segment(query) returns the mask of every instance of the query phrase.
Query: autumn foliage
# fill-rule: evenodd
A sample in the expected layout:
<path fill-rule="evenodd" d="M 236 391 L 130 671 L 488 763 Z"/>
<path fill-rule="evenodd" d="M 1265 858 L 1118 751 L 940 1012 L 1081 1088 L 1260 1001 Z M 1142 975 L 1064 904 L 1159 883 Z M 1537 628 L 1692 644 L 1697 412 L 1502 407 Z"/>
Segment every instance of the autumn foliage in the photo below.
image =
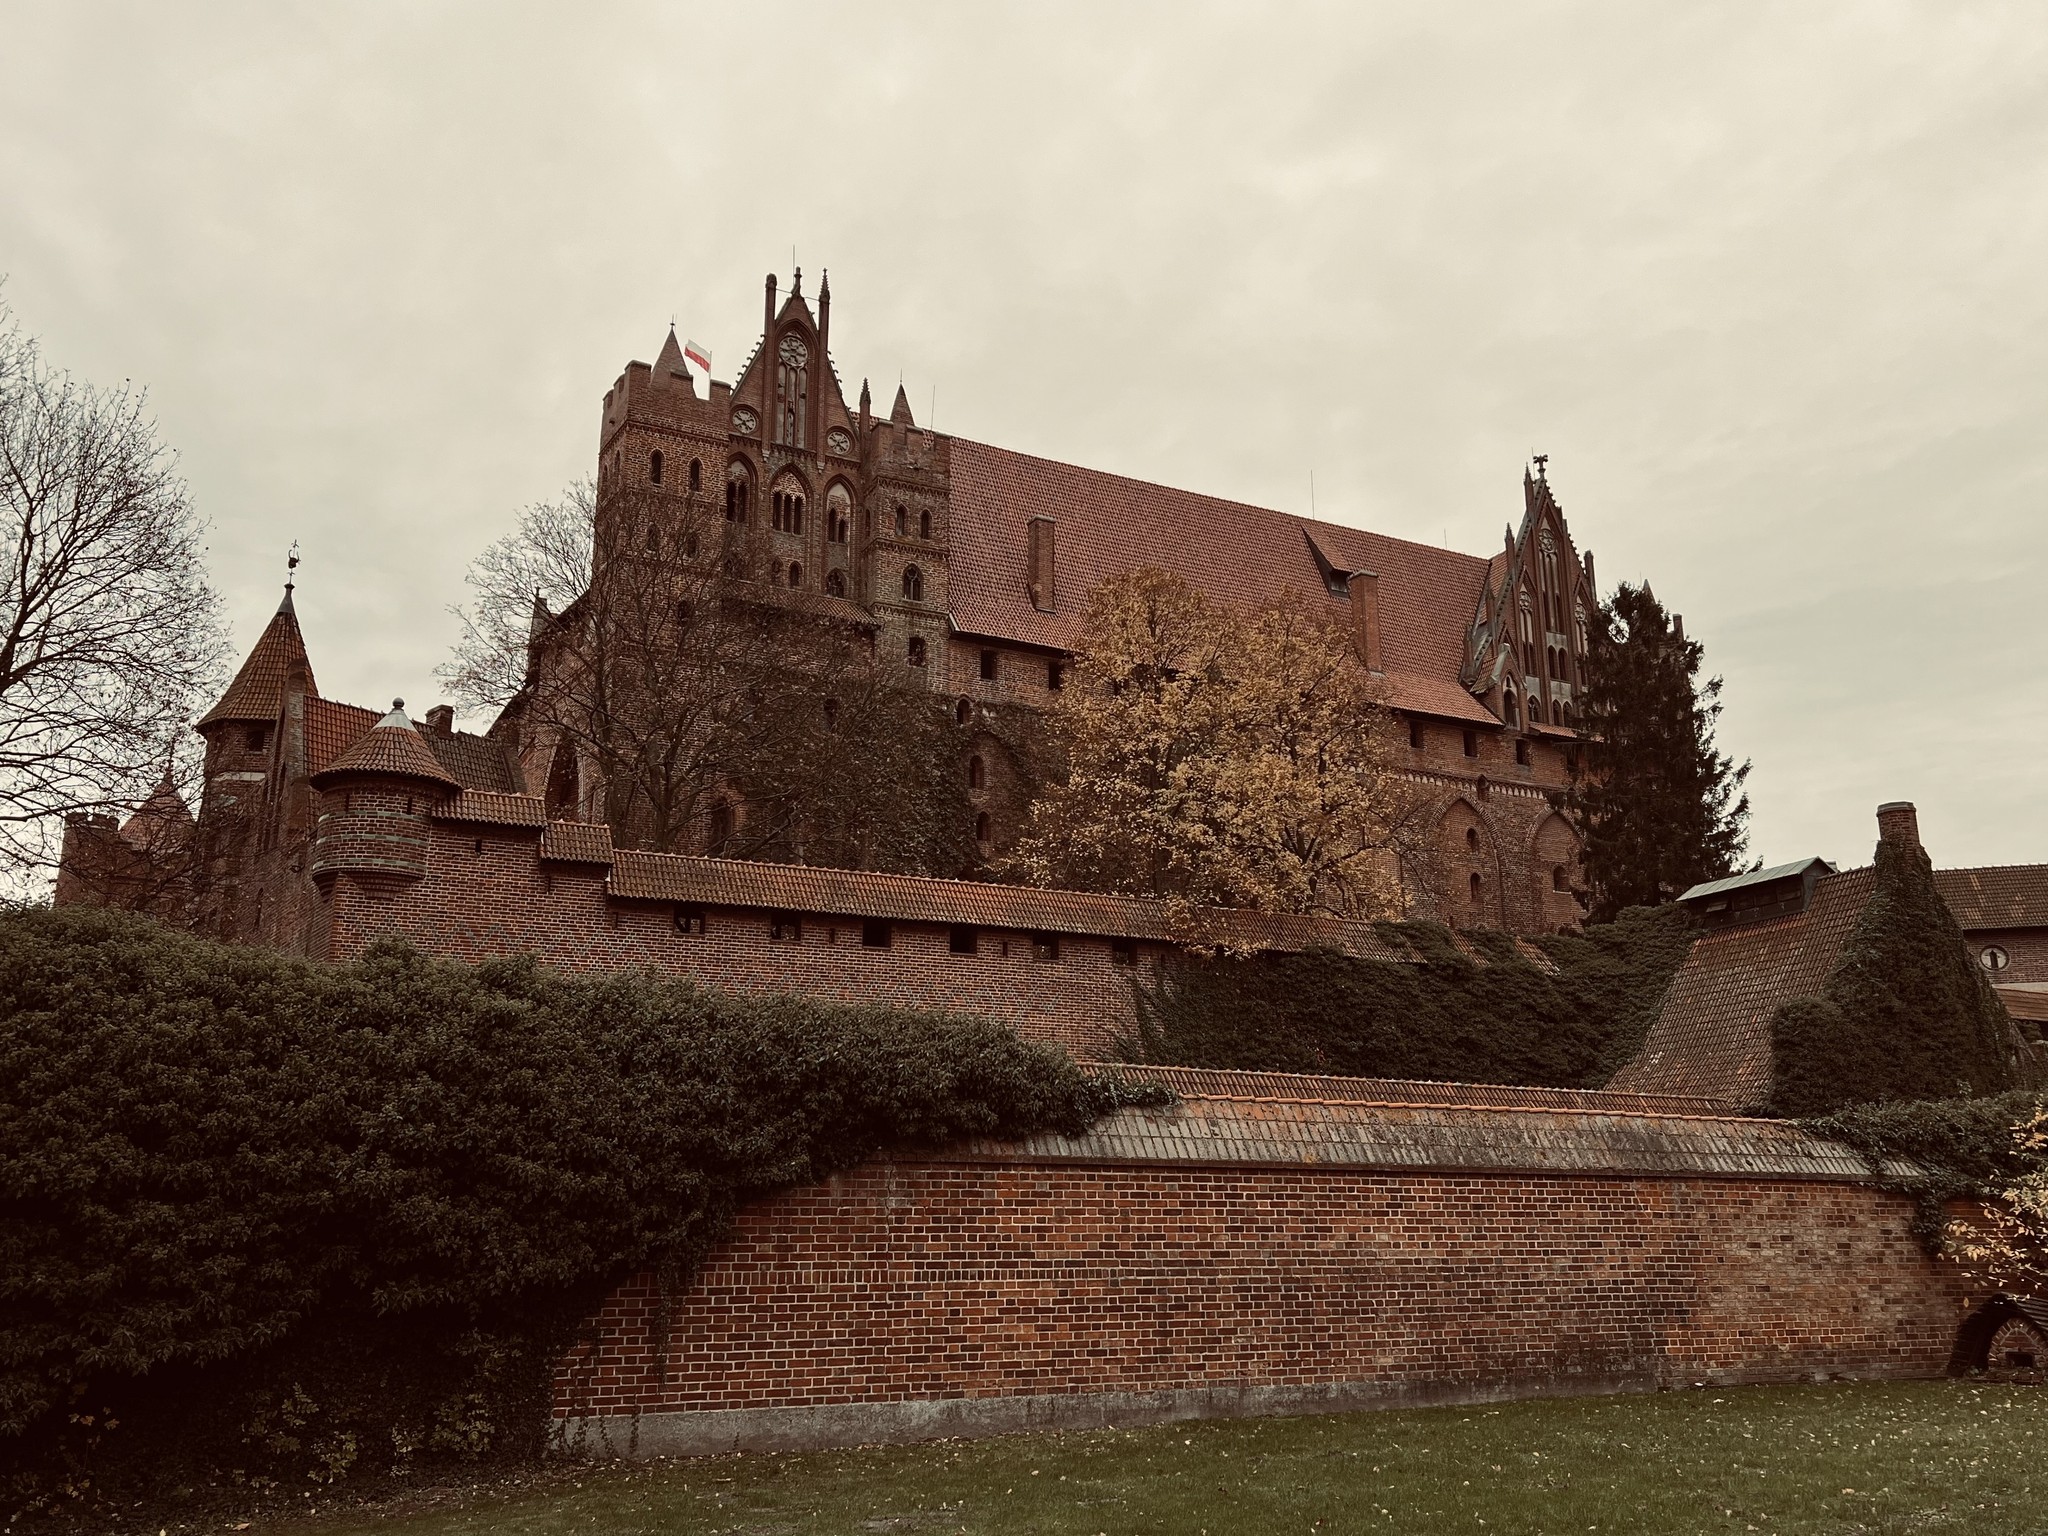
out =
<path fill-rule="evenodd" d="M 1392 852 L 1404 799 L 1389 766 L 1386 710 L 1344 627 L 1297 601 L 1244 612 L 1217 606 L 1176 574 L 1141 568 L 1103 583 L 1094 593 L 1068 685 L 1052 715 L 1051 735 L 1064 767 L 1034 805 L 1025 835 L 1009 861 L 1011 873 L 1038 884 L 1165 898 L 1204 905 L 1363 917 L 1389 916 L 1399 907 Z"/>

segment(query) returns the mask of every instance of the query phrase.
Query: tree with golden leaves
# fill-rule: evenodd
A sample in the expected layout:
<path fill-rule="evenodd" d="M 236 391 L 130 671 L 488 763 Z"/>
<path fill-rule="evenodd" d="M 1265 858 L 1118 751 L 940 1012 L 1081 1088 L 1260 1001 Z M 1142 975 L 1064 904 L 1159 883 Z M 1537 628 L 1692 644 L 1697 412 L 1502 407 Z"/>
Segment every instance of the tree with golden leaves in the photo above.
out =
<path fill-rule="evenodd" d="M 1398 907 L 1393 849 L 1408 797 L 1389 768 L 1388 719 L 1376 682 L 1357 657 L 1347 629 L 1306 600 L 1291 598 L 1249 613 L 1213 604 L 1179 576 L 1147 567 L 1105 581 L 1093 594 L 1071 675 L 1052 715 L 1051 734 L 1065 768 L 1034 803 L 1024 836 L 1008 861 L 1010 872 L 1033 883 L 1170 899 L 1187 904 L 1362 917 L 1392 916 Z"/>

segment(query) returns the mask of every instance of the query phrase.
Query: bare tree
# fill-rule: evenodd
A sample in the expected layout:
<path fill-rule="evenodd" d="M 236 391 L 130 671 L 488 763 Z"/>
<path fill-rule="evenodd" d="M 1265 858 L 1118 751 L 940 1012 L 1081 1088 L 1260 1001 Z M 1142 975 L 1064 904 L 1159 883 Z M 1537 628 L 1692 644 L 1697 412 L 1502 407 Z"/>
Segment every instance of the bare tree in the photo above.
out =
<path fill-rule="evenodd" d="M 19 870 L 51 859 L 58 816 L 67 811 L 115 813 L 143 798 L 173 760 L 197 705 L 219 678 L 225 647 L 216 597 L 205 576 L 200 523 L 139 395 L 125 387 L 104 392 L 50 368 L 0 300 L 0 535 L 11 545 L 0 581 L 0 857 Z"/>
<path fill-rule="evenodd" d="M 729 520 L 706 498 L 620 492 L 599 517 L 588 485 L 523 512 L 518 530 L 488 547 L 472 568 L 458 651 L 441 675 L 468 703 L 499 707 L 528 750 L 553 810 L 604 819 L 621 845 L 836 865 L 958 873 L 975 859 L 959 735 L 929 691 L 910 686 L 876 655 L 873 623 L 857 605 L 776 582 L 755 529 Z"/>

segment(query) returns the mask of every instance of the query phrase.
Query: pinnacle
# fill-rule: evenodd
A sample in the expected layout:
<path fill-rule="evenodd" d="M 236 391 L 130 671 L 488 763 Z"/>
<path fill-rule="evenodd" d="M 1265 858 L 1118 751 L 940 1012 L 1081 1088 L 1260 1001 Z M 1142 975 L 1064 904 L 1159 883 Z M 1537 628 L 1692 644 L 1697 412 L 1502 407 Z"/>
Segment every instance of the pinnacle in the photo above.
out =
<path fill-rule="evenodd" d="M 913 415 L 904 386 L 900 382 L 890 416 L 891 422 L 908 426 L 914 425 Z"/>

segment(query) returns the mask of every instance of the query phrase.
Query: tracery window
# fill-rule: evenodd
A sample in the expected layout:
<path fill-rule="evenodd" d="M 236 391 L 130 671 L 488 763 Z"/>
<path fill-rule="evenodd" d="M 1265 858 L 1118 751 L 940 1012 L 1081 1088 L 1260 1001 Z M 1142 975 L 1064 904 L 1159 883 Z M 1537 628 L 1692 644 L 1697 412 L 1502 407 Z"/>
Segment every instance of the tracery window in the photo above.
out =
<path fill-rule="evenodd" d="M 784 335 L 778 349 L 775 423 L 778 431 L 777 441 L 800 448 L 804 446 L 807 418 L 809 349 L 803 337 L 793 331 Z"/>
<path fill-rule="evenodd" d="M 905 567 L 902 576 L 902 595 L 906 601 L 921 601 L 924 593 L 923 575 L 919 567 L 911 565 Z"/>
<path fill-rule="evenodd" d="M 803 531 L 805 504 L 805 496 L 792 486 L 784 486 L 773 491 L 771 502 L 771 526 L 777 531 L 800 535 Z"/>
<path fill-rule="evenodd" d="M 826 504 L 828 541 L 839 543 L 848 543 L 850 535 L 852 498 L 843 484 L 835 482 L 828 490 Z"/>
<path fill-rule="evenodd" d="M 1525 587 L 1519 594 L 1518 606 L 1520 639 L 1524 647 L 1533 647 L 1534 641 L 1533 606 L 1531 596 Z"/>
<path fill-rule="evenodd" d="M 730 522 L 745 524 L 748 519 L 750 496 L 750 485 L 748 473 L 744 465 L 736 463 L 729 470 L 725 495 L 725 517 Z"/>

